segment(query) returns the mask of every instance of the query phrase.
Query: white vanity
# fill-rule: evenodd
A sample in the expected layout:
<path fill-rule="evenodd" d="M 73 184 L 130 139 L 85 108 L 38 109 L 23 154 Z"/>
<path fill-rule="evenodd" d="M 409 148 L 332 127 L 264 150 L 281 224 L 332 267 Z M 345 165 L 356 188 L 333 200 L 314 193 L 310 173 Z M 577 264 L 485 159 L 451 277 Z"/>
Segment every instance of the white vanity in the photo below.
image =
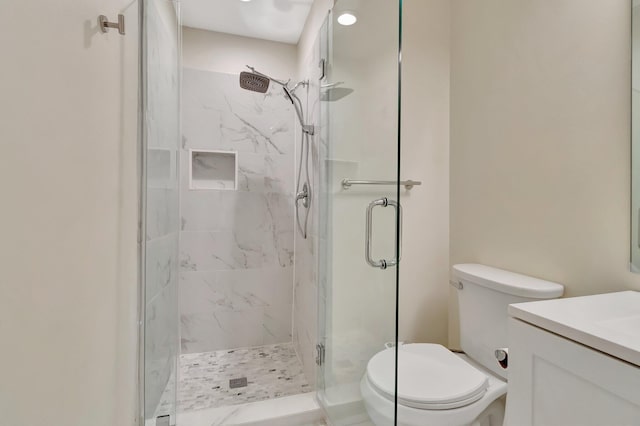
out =
<path fill-rule="evenodd" d="M 509 336 L 508 399 L 505 426 L 640 426 L 640 292 L 627 291 L 616 293 L 509 305 Z"/>

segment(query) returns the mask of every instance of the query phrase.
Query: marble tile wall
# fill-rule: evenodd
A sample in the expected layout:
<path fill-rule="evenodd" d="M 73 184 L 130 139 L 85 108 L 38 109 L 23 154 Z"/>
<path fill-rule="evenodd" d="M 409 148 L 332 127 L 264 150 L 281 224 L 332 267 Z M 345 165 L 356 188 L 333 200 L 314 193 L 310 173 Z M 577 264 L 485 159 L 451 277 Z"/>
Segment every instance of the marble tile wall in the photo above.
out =
<path fill-rule="evenodd" d="M 291 104 L 284 99 L 280 88 L 274 86 L 264 95 L 240 89 L 237 75 L 190 69 L 183 69 L 183 115 L 181 165 L 180 331 L 182 353 L 210 352 L 219 350 L 291 342 L 292 323 L 294 247 L 294 112 Z M 237 151 L 238 181 L 237 190 L 188 190 L 189 149 Z"/>

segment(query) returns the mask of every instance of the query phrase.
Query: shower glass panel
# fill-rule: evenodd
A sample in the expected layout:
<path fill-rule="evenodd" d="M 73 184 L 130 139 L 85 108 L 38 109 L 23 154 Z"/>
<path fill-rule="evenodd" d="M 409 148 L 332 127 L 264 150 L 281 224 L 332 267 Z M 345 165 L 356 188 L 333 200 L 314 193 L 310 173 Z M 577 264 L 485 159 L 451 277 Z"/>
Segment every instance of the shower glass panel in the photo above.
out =
<path fill-rule="evenodd" d="M 361 385 L 369 360 L 387 347 L 391 347 L 388 369 L 391 387 L 386 390 L 390 398 L 387 406 L 379 408 L 383 423 L 395 424 L 395 353 L 397 314 L 398 266 L 394 265 L 399 253 L 400 214 L 394 201 L 399 200 L 399 59 L 401 24 L 401 1 L 377 0 L 339 0 L 329 15 L 321 34 L 321 54 L 325 62 L 325 77 L 321 82 L 321 147 L 319 274 L 319 294 L 318 397 L 333 425 L 358 424 L 369 417 L 362 398 Z M 356 17 L 357 23 L 348 26 L 340 24 L 346 12 Z M 344 180 L 362 181 L 349 187 Z M 367 226 L 367 211 L 372 215 Z M 367 261 L 367 243 L 370 257 Z"/>
<path fill-rule="evenodd" d="M 180 57 L 180 24 L 178 3 L 164 0 L 144 0 L 142 7 L 142 70 L 141 74 L 142 98 L 141 124 L 142 128 L 142 226 L 144 239 L 142 243 L 142 298 L 144 317 L 144 343 L 141 347 L 143 363 L 141 370 L 143 387 L 142 416 L 145 423 L 155 425 L 155 419 L 161 417 L 163 421 L 170 420 L 170 424 L 175 424 L 177 375 L 177 358 L 179 354 L 178 321 L 178 254 L 179 214 L 178 155 L 180 135 L 179 107 Z"/>

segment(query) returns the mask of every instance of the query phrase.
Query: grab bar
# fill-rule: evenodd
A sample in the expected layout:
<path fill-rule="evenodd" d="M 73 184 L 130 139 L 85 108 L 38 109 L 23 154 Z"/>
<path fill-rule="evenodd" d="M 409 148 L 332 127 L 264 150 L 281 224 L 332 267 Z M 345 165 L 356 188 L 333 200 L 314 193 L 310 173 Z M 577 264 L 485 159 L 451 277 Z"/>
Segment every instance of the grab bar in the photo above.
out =
<path fill-rule="evenodd" d="M 395 185 L 399 183 L 396 181 L 368 180 L 359 180 L 343 179 L 341 183 L 344 190 L 348 189 L 354 185 Z M 405 187 L 406 190 L 411 190 L 414 186 L 418 186 L 422 185 L 422 181 L 405 180 L 407 181 L 400 181 L 399 184 Z"/>

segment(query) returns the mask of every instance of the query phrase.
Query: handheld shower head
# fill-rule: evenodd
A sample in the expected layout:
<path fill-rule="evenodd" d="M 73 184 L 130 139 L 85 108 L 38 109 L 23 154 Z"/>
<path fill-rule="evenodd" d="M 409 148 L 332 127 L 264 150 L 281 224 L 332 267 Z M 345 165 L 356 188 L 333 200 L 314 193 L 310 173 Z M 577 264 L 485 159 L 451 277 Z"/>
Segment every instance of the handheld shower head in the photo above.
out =
<path fill-rule="evenodd" d="M 247 90 L 259 93 L 266 93 L 269 87 L 270 80 L 268 77 L 264 76 L 251 72 L 244 72 L 244 71 L 240 73 L 240 87 Z"/>

